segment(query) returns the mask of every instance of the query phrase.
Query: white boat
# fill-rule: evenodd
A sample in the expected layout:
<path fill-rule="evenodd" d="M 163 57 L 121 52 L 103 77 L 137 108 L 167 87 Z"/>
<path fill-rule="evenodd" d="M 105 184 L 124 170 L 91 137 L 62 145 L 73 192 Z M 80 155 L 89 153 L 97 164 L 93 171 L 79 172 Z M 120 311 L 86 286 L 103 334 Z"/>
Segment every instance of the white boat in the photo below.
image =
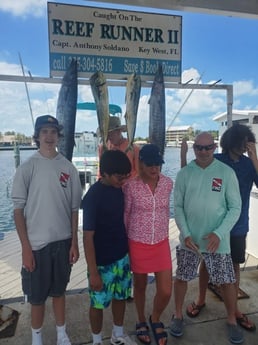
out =
<path fill-rule="evenodd" d="M 79 157 L 74 157 L 72 158 L 72 162 L 77 169 L 78 170 L 82 186 L 82 187 L 86 189 L 91 185 L 96 182 L 98 174 L 98 172 L 99 160 L 97 156 L 77 156 Z"/>

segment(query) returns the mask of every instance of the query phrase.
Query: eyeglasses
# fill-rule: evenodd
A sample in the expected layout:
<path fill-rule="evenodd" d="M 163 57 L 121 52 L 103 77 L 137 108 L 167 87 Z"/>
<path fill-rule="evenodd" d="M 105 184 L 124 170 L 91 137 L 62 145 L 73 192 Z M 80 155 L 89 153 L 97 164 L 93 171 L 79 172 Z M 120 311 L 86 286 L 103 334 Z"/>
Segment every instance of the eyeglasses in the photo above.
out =
<path fill-rule="evenodd" d="M 120 182 L 121 182 L 127 179 L 132 175 L 130 174 L 122 175 L 118 174 L 114 174 L 115 178 Z"/>
<path fill-rule="evenodd" d="M 214 148 L 214 144 L 206 145 L 199 145 L 195 144 L 194 143 L 193 148 L 198 151 L 202 151 L 204 149 L 206 151 L 212 150 Z"/>

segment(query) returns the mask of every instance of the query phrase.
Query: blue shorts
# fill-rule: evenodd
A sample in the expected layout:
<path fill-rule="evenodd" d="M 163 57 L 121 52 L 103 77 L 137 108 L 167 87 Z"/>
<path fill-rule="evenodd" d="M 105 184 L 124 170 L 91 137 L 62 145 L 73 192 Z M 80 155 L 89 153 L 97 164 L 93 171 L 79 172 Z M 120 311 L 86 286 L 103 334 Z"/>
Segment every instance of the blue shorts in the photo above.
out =
<path fill-rule="evenodd" d="M 71 246 L 71 239 L 53 242 L 41 249 L 33 252 L 36 264 L 36 268 L 33 272 L 29 272 L 23 267 L 21 271 L 23 292 L 27 296 L 28 302 L 34 305 L 39 305 L 44 304 L 48 296 L 57 297 L 63 296 L 70 278 L 71 266 L 69 258 L 69 254 Z"/>
<path fill-rule="evenodd" d="M 119 260 L 118 260 L 111 264 L 97 267 L 103 283 L 103 289 L 100 291 L 94 291 L 89 288 L 89 292 L 91 304 L 91 307 L 98 309 L 103 309 L 108 307 L 112 299 L 121 300 L 125 300 L 131 296 L 131 273 L 130 269 L 129 256 L 127 255 Z"/>
<path fill-rule="evenodd" d="M 235 277 L 232 259 L 230 254 L 206 253 L 207 252 L 202 253 L 202 259 L 199 254 L 189 250 L 177 246 L 176 250 L 177 262 L 176 278 L 180 280 L 189 281 L 197 277 L 198 271 L 198 266 L 203 258 L 209 277 L 209 282 L 215 285 L 232 284 L 236 282 Z"/>

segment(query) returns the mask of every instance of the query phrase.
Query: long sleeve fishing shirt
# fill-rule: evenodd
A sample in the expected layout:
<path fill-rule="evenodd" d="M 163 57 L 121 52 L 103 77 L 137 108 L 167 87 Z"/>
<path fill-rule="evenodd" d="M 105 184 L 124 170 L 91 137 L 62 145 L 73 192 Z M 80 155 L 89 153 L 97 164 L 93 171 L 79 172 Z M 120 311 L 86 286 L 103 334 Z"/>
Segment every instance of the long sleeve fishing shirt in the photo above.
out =
<path fill-rule="evenodd" d="M 155 244 L 160 242 L 167 238 L 168 238 L 170 211 L 170 195 L 172 190 L 173 184 L 172 180 L 168 177 L 161 174 L 156 188 L 154 194 L 152 192 L 149 186 L 142 181 L 139 177 L 129 180 L 123 187 L 125 198 L 125 222 L 128 238 L 134 241 L 146 244 Z"/>
<path fill-rule="evenodd" d="M 232 169 L 216 159 L 214 159 L 212 163 L 204 169 L 199 166 L 193 161 L 179 171 L 175 183 L 174 196 L 175 216 L 175 220 L 180 232 L 180 243 L 185 249 L 184 241 L 186 237 L 191 236 L 194 242 L 198 245 L 201 252 L 207 252 L 207 241 L 204 236 L 212 232 L 218 236 L 220 240 L 220 244 L 217 253 L 225 254 L 230 252 L 230 231 L 239 218 L 241 207 L 241 200 L 237 178 Z"/>

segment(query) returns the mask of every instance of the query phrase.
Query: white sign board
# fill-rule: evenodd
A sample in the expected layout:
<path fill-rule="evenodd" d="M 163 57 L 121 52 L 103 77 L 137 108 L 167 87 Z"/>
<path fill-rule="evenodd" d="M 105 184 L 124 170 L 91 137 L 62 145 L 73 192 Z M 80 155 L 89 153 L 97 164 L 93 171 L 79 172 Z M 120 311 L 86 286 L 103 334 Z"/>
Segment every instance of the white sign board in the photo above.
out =
<path fill-rule="evenodd" d="M 134 72 L 140 75 L 143 80 L 153 80 L 158 64 L 162 64 L 165 81 L 176 82 L 181 82 L 181 57 L 182 35 L 182 17 L 169 15 L 137 12 L 113 9 L 96 8 L 85 6 L 70 5 L 48 2 L 48 11 L 50 67 L 50 77 L 63 76 L 72 58 L 76 58 L 78 63 L 78 77 L 88 78 L 97 71 L 102 71 L 108 79 L 124 79 Z"/>

